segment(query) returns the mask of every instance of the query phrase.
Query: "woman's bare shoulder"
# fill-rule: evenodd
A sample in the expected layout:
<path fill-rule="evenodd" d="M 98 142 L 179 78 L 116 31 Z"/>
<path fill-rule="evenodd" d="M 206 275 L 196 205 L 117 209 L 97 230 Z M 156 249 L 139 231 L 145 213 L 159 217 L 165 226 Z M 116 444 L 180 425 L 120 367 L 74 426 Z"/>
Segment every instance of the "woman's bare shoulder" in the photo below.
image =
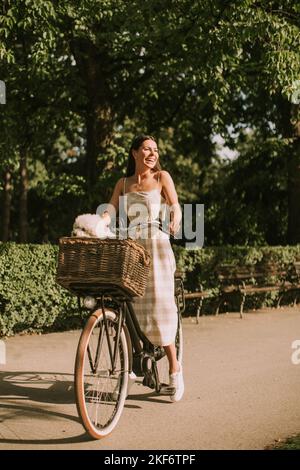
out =
<path fill-rule="evenodd" d="M 169 172 L 165 170 L 161 170 L 160 173 L 161 180 L 166 183 L 172 181 L 172 178 Z"/>
<path fill-rule="evenodd" d="M 126 177 L 122 177 L 120 178 L 119 178 L 116 184 L 116 185 L 121 186 L 124 182 Z"/>
<path fill-rule="evenodd" d="M 118 179 L 116 183 L 114 188 L 114 192 L 121 193 L 123 190 L 124 181 L 125 177 L 122 177 Z"/>

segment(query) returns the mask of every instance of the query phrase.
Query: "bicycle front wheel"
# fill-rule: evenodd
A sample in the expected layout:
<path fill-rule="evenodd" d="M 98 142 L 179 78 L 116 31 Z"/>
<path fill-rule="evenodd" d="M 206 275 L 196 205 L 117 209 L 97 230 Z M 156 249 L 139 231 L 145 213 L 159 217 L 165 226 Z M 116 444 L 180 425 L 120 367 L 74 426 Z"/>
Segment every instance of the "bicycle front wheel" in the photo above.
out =
<path fill-rule="evenodd" d="M 119 340 L 117 345 L 118 320 L 119 316 L 112 310 L 105 309 L 106 326 L 102 310 L 98 309 L 90 316 L 82 332 L 78 345 L 75 364 L 75 389 L 77 410 L 83 425 L 89 435 L 95 439 L 100 439 L 108 435 L 115 427 L 118 422 L 122 412 L 127 394 L 129 361 L 128 354 L 128 348 L 124 326 L 120 331 Z"/>

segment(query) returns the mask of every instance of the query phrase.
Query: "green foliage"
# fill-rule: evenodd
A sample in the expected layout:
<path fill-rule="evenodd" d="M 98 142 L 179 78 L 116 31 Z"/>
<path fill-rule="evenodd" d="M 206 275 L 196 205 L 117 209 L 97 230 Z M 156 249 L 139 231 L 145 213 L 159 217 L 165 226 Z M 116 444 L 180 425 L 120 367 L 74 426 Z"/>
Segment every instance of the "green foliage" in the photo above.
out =
<path fill-rule="evenodd" d="M 243 265 L 254 265 L 260 262 L 264 257 L 269 258 L 283 266 L 292 263 L 300 254 L 300 245 L 293 247 L 269 247 L 227 246 L 209 247 L 201 249 L 187 250 L 185 248 L 175 246 L 174 248 L 176 255 L 178 269 L 182 269 L 186 272 L 187 289 L 191 291 L 198 290 L 200 282 L 206 288 L 215 287 L 217 283 L 216 276 L 217 267 L 222 264 Z"/>
<path fill-rule="evenodd" d="M 57 260 L 57 246 L 51 245 L 18 245 L 14 243 L 0 243 L 0 335 L 10 335 L 21 332 L 44 331 L 42 332 L 65 329 L 70 329 L 81 325 L 81 317 L 77 304 L 77 299 L 55 283 L 55 279 Z M 181 247 L 174 246 L 177 268 L 185 271 L 185 290 L 190 291 L 197 291 L 201 282 L 205 290 L 210 290 L 212 298 L 218 295 L 219 288 L 216 276 L 216 270 L 219 264 L 228 263 L 233 265 L 242 264 L 256 264 L 265 257 L 278 262 L 281 266 L 288 267 L 296 259 L 300 259 L 300 245 L 291 247 L 233 247 L 227 246 L 206 248 L 194 250 L 187 250 Z M 273 304 L 277 296 L 254 298 L 251 304 L 252 308 L 261 306 L 263 301 L 269 305 Z M 213 304 L 206 302 L 206 311 L 210 312 L 209 307 Z"/>
<path fill-rule="evenodd" d="M 300 434 L 298 434 L 290 437 L 282 441 L 283 440 L 278 441 L 275 445 L 271 446 L 268 447 L 267 450 L 296 450 L 300 451 Z"/>
<path fill-rule="evenodd" d="M 204 313 L 213 313 L 216 305 L 216 298 L 219 294 L 219 282 L 217 276 L 217 270 L 219 265 L 226 264 L 231 264 L 232 266 L 255 265 L 263 260 L 275 262 L 287 271 L 288 275 L 287 279 L 291 281 L 292 271 L 292 263 L 296 260 L 300 259 L 300 245 L 295 246 L 278 247 L 271 247 L 263 246 L 259 247 L 243 246 L 227 246 L 207 247 L 202 249 L 188 250 L 182 247 L 174 246 L 174 250 L 177 263 L 177 269 L 185 271 L 185 289 L 190 292 L 200 291 L 200 283 L 204 290 L 208 291 L 209 297 L 204 303 Z M 271 306 L 275 305 L 279 295 L 275 292 L 262 295 L 248 297 L 246 300 L 246 308 L 258 308 L 264 306 Z M 239 305 L 234 297 L 228 307 L 233 310 L 237 310 Z M 195 313 L 195 308 L 188 302 L 186 313 Z"/>
<path fill-rule="evenodd" d="M 6 335 L 26 331 L 47 331 L 53 329 L 69 328 L 79 324 L 79 315 L 76 300 L 56 284 L 55 280 L 57 253 L 57 247 L 49 245 L 18 245 L 14 243 L 1 243 L 0 251 L 0 335 Z"/>
<path fill-rule="evenodd" d="M 205 243 L 209 245 L 237 244 L 242 245 L 274 245 L 286 243 L 288 204 L 287 172 L 288 144 L 284 139 L 279 141 L 271 137 L 267 138 L 262 136 L 260 131 L 252 132 L 248 132 L 240 135 L 235 147 L 240 154 L 238 158 L 215 163 L 207 167 L 203 189 L 203 201 L 205 205 Z"/>
<path fill-rule="evenodd" d="M 43 227 L 31 231 L 31 241 L 54 240 L 66 230 L 78 210 L 91 211 L 101 202 L 107 202 L 117 179 L 124 174 L 127 151 L 132 136 L 141 131 L 153 132 L 158 138 L 163 166 L 174 176 L 181 202 L 206 202 L 207 244 L 239 243 L 258 244 L 286 242 L 288 204 L 286 200 L 289 182 L 285 165 L 291 149 L 282 138 L 282 125 L 292 125 L 292 120 L 282 112 L 298 95 L 300 68 L 299 2 L 295 0 L 258 2 L 254 0 L 231 1 L 157 0 L 124 2 L 120 0 L 63 0 L 58 2 L 35 0 L 5 0 L 0 11 L 0 79 L 7 83 L 7 104 L 1 108 L 0 127 L 6 131 L 0 134 L 0 173 L 10 170 L 13 175 L 12 222 L 11 239 L 17 238 L 20 148 L 26 145 L 30 161 L 36 163 L 31 171 L 29 220 L 32 227 Z M 103 131 L 103 145 L 94 152 L 94 181 L 92 191 L 88 191 L 87 163 L 97 133 L 88 136 L 87 121 L 93 116 L 92 128 Z M 222 134 L 230 148 L 239 152 L 239 162 L 226 166 L 220 162 L 213 139 L 215 133 Z M 247 126 L 256 134 L 246 149 L 240 141 Z M 70 206 L 69 219 L 52 208 Z M 52 223 L 47 231 L 39 213 L 45 213 Z M 259 185 L 251 175 L 254 162 L 259 174 Z M 295 123 L 300 107 L 293 105 L 293 118 Z M 268 198 L 265 189 L 271 184 L 272 191 Z M 258 136 L 263 152 L 254 142 Z M 74 158 L 64 158 L 71 153 Z"/>

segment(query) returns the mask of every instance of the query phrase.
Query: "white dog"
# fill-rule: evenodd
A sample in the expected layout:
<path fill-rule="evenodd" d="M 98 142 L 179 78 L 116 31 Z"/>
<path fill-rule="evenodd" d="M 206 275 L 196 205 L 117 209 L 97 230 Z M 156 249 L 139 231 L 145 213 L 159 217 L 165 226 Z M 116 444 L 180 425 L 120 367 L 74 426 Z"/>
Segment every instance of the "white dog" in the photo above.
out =
<path fill-rule="evenodd" d="M 116 236 L 109 228 L 107 224 L 103 218 L 97 214 L 84 214 L 77 216 L 74 223 L 72 233 L 72 237 L 93 237 L 102 239 L 105 238 L 116 238 Z"/>

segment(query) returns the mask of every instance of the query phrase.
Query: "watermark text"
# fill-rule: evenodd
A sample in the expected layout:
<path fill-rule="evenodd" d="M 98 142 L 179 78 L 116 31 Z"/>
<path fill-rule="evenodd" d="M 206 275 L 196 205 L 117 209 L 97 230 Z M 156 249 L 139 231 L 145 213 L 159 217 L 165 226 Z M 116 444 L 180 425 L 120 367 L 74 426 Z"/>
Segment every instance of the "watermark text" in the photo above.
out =
<path fill-rule="evenodd" d="M 0 364 L 6 364 L 6 345 L 4 341 L 2 340 L 0 340 Z"/>
<path fill-rule="evenodd" d="M 291 360 L 292 364 L 297 365 L 299 365 L 300 363 L 300 339 L 298 339 L 293 341 L 291 346 L 294 351 L 291 356 Z"/>
<path fill-rule="evenodd" d="M 182 209 L 177 203 L 173 206 L 165 203 L 152 203 L 148 205 L 147 203 L 133 202 L 127 206 L 127 202 L 126 197 L 122 196 L 119 199 L 119 226 L 120 230 L 119 235 L 120 238 L 156 238 L 159 230 L 163 232 L 168 236 L 172 235 L 176 240 L 184 240 L 186 248 L 190 249 L 203 247 L 204 243 L 204 204 L 184 204 Z M 105 211 L 109 212 L 111 220 L 109 226 L 112 231 L 116 233 L 116 222 L 117 220 L 115 206 L 106 203 L 99 205 L 96 211 L 97 215 L 102 215 Z M 176 228 L 176 232 L 172 232 L 171 228 L 172 224 L 179 216 L 179 223 Z"/>
<path fill-rule="evenodd" d="M 6 104 L 6 86 L 4 81 L 0 80 L 0 104 Z"/>

